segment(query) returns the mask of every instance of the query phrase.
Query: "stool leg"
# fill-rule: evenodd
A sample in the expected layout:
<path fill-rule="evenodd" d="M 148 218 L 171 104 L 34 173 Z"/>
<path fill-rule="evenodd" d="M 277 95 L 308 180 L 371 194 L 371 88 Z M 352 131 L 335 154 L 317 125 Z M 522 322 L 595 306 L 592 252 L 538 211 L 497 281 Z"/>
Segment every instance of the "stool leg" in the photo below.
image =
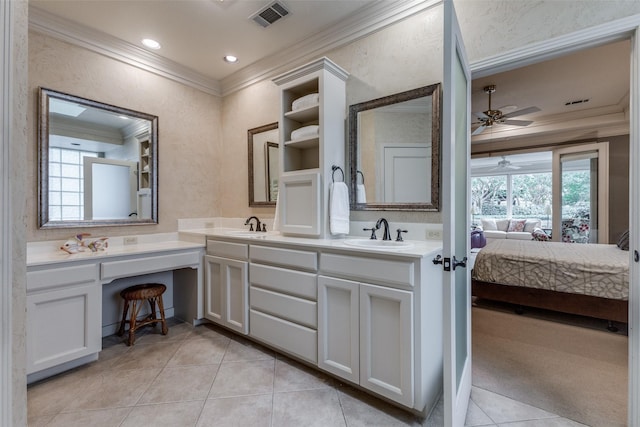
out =
<path fill-rule="evenodd" d="M 156 297 L 153 297 L 148 299 L 151 311 L 150 316 L 149 315 L 150 320 L 155 320 L 157 319 L 156 314 Z M 152 326 L 155 327 L 156 325 L 155 321 L 154 323 L 153 321 Z"/>
<path fill-rule="evenodd" d="M 136 300 L 133 300 L 131 304 L 130 327 L 129 331 L 128 344 L 130 346 L 134 345 L 135 338 L 136 322 L 138 314 L 139 308 Z"/>
<path fill-rule="evenodd" d="M 126 321 L 126 318 L 129 307 L 129 302 L 130 301 L 126 300 L 124 302 L 124 306 L 122 318 L 121 322 L 120 327 L 117 334 L 118 336 L 122 336 L 124 333 Z"/>
<path fill-rule="evenodd" d="M 162 294 L 158 298 L 158 304 L 161 318 L 162 328 L 162 335 L 166 335 L 168 333 L 168 329 L 166 323 L 164 310 Z"/>

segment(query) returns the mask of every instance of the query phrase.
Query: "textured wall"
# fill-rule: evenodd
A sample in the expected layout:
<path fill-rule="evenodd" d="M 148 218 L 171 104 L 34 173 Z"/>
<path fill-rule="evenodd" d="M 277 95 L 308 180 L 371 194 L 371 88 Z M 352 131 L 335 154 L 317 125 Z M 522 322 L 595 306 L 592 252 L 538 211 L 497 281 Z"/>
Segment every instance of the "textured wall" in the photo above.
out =
<path fill-rule="evenodd" d="M 640 13 L 640 3 L 636 0 L 454 0 L 456 10 L 468 57 L 471 62 L 489 57 L 536 42 L 542 41 L 611 21 Z"/>
<path fill-rule="evenodd" d="M 29 104 L 28 127 L 29 131 L 28 154 L 29 163 L 27 185 L 30 196 L 27 201 L 28 223 L 27 241 L 66 238 L 72 230 L 38 230 L 37 225 L 37 133 L 37 88 L 41 86 L 102 102 L 157 115 L 159 120 L 159 224 L 147 226 L 105 227 L 93 232 L 109 236 L 176 231 L 178 218 L 215 216 L 219 214 L 218 177 L 218 161 L 221 157 L 222 124 L 220 119 L 221 99 L 118 61 L 113 60 L 79 47 L 30 31 L 29 36 Z"/>

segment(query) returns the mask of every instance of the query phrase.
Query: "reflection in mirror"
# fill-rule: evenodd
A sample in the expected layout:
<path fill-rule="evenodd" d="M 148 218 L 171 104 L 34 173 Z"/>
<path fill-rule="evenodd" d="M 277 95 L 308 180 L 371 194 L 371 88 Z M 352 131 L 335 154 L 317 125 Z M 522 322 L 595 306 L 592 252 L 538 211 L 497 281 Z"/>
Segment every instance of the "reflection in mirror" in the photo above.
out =
<path fill-rule="evenodd" d="M 277 199 L 278 189 L 279 159 L 278 150 L 279 132 L 277 122 L 248 130 L 248 149 L 249 193 L 249 206 L 253 207 L 260 206 L 274 206 Z"/>
<path fill-rule="evenodd" d="M 349 150 L 351 166 L 350 174 L 351 186 L 351 209 L 364 210 L 439 211 L 440 161 L 440 83 L 353 105 L 349 109 Z"/>
<path fill-rule="evenodd" d="M 157 116 L 97 102 L 44 88 L 39 89 L 39 226 L 43 228 L 84 227 L 93 226 L 157 224 Z"/>

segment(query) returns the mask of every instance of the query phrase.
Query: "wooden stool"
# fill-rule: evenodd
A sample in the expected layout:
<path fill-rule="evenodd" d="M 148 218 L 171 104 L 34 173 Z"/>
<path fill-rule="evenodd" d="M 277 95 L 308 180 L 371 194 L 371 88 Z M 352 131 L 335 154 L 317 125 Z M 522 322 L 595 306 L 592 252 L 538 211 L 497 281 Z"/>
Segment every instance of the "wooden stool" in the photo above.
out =
<path fill-rule="evenodd" d="M 144 284 L 132 286 L 125 289 L 119 293 L 124 300 L 124 307 L 122 319 L 118 334 L 120 336 L 124 335 L 125 324 L 130 323 L 128 342 L 129 346 L 133 345 L 135 340 L 135 331 L 144 326 L 161 322 L 162 324 L 162 335 L 166 335 L 168 331 L 166 324 L 164 310 L 162 295 L 166 289 L 166 285 L 153 283 L 151 284 Z M 145 318 L 138 320 L 137 317 L 145 299 L 148 301 L 152 312 Z M 160 313 L 160 319 L 156 319 L 156 302 Z M 127 313 L 131 304 L 131 311 L 129 320 L 127 320 Z"/>

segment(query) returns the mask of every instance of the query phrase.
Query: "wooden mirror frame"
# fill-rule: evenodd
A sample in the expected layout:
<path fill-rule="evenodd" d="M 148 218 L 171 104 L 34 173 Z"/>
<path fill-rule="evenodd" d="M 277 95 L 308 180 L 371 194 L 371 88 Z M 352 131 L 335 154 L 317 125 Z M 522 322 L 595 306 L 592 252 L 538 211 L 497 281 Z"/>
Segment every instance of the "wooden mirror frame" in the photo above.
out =
<path fill-rule="evenodd" d="M 99 102 L 57 91 L 40 87 L 38 92 L 38 224 L 40 229 L 110 226 L 139 225 L 147 225 L 158 224 L 158 116 L 136 111 Z M 149 187 L 151 191 L 151 217 L 144 219 L 115 219 L 93 220 L 49 220 L 49 132 L 50 127 L 49 118 L 49 101 L 52 98 L 58 99 L 94 108 L 100 109 L 117 114 L 150 121 L 149 142 L 149 164 L 151 171 L 149 182 Z"/>
<path fill-rule="evenodd" d="M 421 211 L 436 212 L 440 211 L 440 196 L 441 116 L 440 112 L 441 104 L 441 83 L 431 85 L 352 105 L 349 108 L 349 119 L 350 203 L 352 210 L 381 210 L 404 211 Z M 382 202 L 356 203 L 358 166 L 358 113 L 365 111 L 427 96 L 432 96 L 431 152 L 432 156 L 431 173 L 431 203 L 386 203 Z"/>
<path fill-rule="evenodd" d="M 262 207 L 269 206 L 276 207 L 276 201 L 255 201 L 254 182 L 254 161 L 253 136 L 265 132 L 276 129 L 278 129 L 278 122 L 268 124 L 247 130 L 248 144 L 248 191 L 249 207 Z M 269 164 L 264 166 L 268 168 Z M 275 172 L 279 174 L 279 171 Z"/>

